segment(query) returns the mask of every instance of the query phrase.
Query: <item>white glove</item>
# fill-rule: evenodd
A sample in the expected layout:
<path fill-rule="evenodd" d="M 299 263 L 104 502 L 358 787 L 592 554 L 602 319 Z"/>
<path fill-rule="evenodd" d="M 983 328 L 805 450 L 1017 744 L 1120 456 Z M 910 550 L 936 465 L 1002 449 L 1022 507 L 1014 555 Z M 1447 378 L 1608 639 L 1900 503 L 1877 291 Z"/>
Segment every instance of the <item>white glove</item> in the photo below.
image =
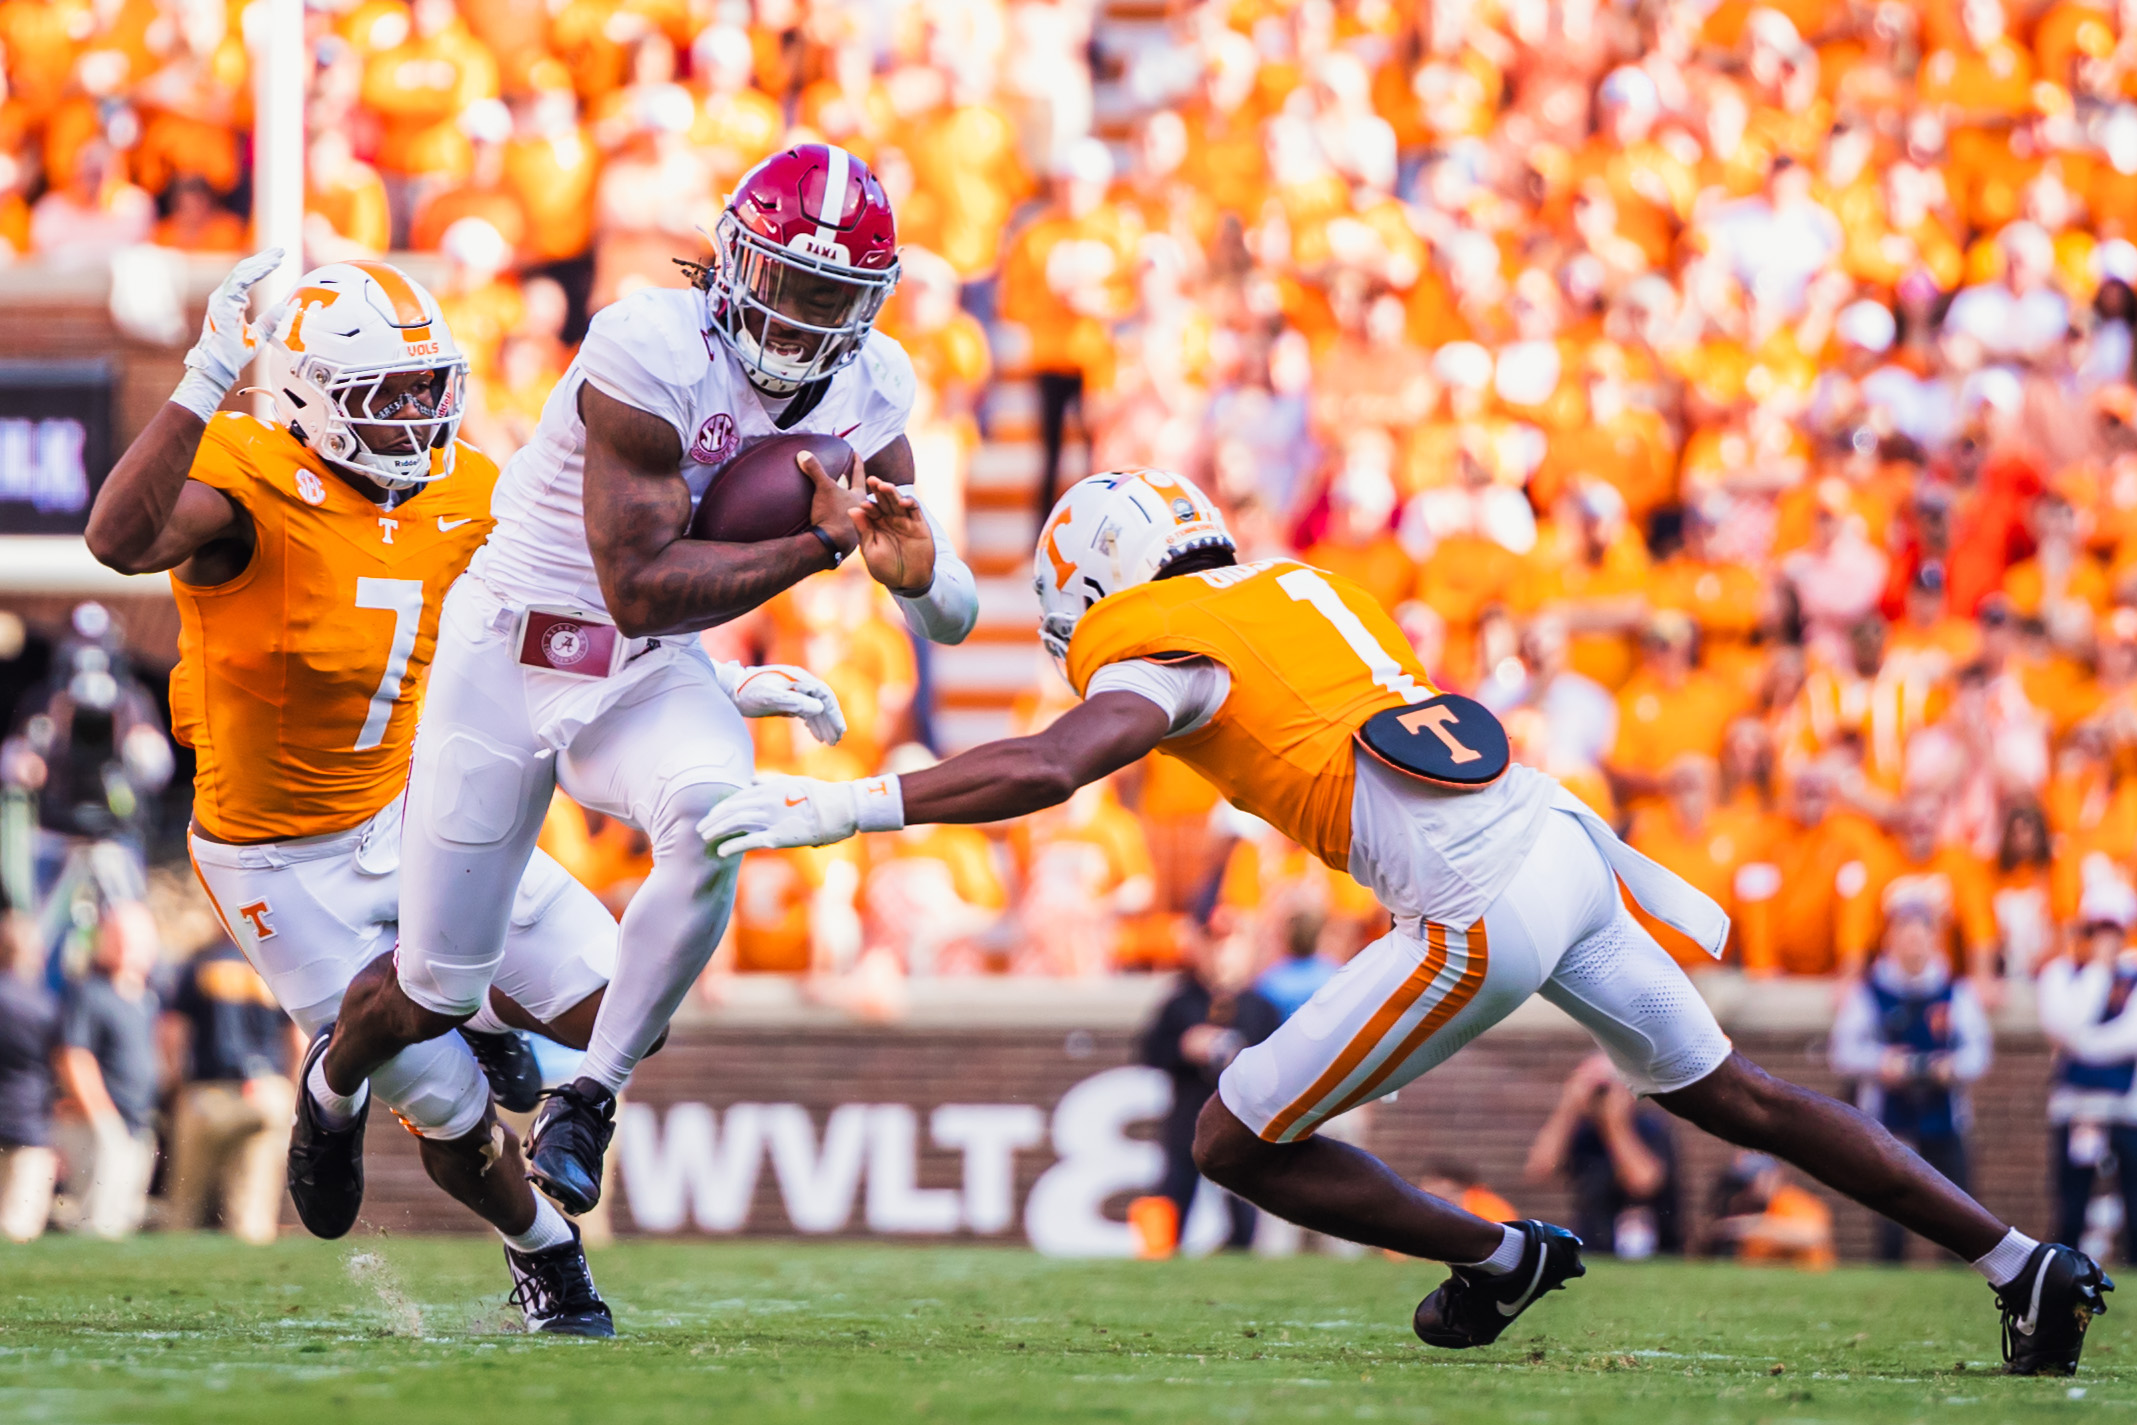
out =
<path fill-rule="evenodd" d="M 846 729 L 846 722 L 834 691 L 820 679 L 798 666 L 779 664 L 748 666 L 732 661 L 714 665 L 719 683 L 745 717 L 787 716 L 800 718 L 818 742 L 826 746 L 838 744 Z"/>
<path fill-rule="evenodd" d="M 201 338 L 184 358 L 188 373 L 170 399 L 208 421 L 258 350 L 262 333 L 246 319 L 250 289 L 281 265 L 284 250 L 275 247 L 240 261 L 209 298 Z"/>
<path fill-rule="evenodd" d="M 764 779 L 721 802 L 698 823 L 697 832 L 720 857 L 734 856 L 749 850 L 828 845 L 860 832 L 894 830 L 904 826 L 902 794 L 897 776 L 886 774 L 854 781 L 830 782 L 798 776 L 777 776 Z"/>

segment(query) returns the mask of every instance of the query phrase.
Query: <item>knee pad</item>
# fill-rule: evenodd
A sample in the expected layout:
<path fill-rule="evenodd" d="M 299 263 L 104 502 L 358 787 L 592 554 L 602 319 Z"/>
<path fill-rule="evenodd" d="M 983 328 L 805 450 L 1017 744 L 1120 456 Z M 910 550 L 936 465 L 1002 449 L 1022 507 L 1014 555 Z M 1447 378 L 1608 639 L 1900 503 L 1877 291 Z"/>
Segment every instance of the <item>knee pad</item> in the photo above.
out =
<path fill-rule="evenodd" d="M 488 1004 L 488 991 L 494 979 L 498 961 L 494 956 L 476 963 L 456 964 L 441 961 L 434 955 L 415 953 L 405 946 L 395 956 L 396 981 L 410 1000 L 433 1013 L 467 1019 L 480 1011 Z"/>
<path fill-rule="evenodd" d="M 371 1075 L 372 1090 L 406 1127 L 421 1137 L 448 1142 L 465 1136 L 479 1125 L 490 1105 L 490 1087 L 467 1044 L 454 1032 L 406 1048 Z"/>
<path fill-rule="evenodd" d="M 445 732 L 416 775 L 431 775 L 427 832 L 453 845 L 479 847 L 501 844 L 516 831 L 526 803 L 526 760 L 462 727 Z"/>

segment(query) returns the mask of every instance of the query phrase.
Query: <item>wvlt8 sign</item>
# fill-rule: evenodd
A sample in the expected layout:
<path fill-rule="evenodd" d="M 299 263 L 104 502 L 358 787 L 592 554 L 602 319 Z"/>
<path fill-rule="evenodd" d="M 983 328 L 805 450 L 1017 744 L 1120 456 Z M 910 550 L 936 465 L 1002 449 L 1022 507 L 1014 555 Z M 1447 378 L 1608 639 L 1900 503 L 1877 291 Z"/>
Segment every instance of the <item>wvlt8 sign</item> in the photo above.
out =
<path fill-rule="evenodd" d="M 1127 1256 L 1135 1250 L 1130 1230 L 1104 1213 L 1109 1199 L 1150 1189 L 1164 1167 L 1156 1143 L 1129 1137 L 1131 1127 L 1162 1115 L 1170 1105 L 1171 1082 L 1156 1069 L 1129 1065 L 1092 1075 L 1068 1088 L 1048 1110 L 1029 1103 L 951 1103 L 922 1112 L 905 1103 L 843 1103 L 831 1109 L 819 1130 L 812 1112 L 799 1103 L 735 1103 L 718 1112 L 704 1103 L 683 1102 L 663 1110 L 627 1102 L 618 1125 L 618 1165 L 631 1219 L 642 1233 L 779 1231 L 777 1221 L 751 1221 L 760 1178 L 769 1165 L 789 1228 L 808 1235 L 863 1230 L 884 1235 L 1022 1235 L 1035 1249 L 1056 1256 Z M 960 1162 L 957 1186 L 920 1187 L 918 1164 L 923 1141 Z M 1047 1152 L 1054 1160 L 1018 1201 L 1018 1155 Z"/>

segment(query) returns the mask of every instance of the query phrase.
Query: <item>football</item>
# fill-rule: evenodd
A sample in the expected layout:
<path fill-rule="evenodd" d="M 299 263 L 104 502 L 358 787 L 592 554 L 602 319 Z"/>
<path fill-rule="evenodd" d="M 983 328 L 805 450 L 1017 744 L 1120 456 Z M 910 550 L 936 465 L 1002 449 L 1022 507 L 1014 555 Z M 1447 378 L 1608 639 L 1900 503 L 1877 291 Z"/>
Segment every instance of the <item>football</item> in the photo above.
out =
<path fill-rule="evenodd" d="M 742 450 L 716 476 L 699 503 L 688 532 L 691 538 L 728 543 L 755 543 L 791 536 L 809 529 L 814 488 L 810 479 L 799 467 L 796 457 L 805 452 L 814 454 L 831 478 L 844 480 L 857 463 L 853 447 L 838 437 L 818 433 L 772 436 Z"/>

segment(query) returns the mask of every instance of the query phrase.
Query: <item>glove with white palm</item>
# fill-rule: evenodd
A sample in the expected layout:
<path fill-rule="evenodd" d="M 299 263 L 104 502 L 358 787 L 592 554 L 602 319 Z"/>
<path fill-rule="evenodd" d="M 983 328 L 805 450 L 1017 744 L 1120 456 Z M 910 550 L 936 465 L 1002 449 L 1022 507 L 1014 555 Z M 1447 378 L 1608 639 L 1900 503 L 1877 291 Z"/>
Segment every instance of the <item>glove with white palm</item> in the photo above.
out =
<path fill-rule="evenodd" d="M 729 857 L 751 850 L 828 845 L 864 831 L 898 830 L 904 825 L 902 793 L 897 775 L 886 774 L 853 781 L 831 782 L 796 776 L 771 776 L 733 795 L 711 810 L 698 824 L 697 831 L 718 856 Z"/>
<path fill-rule="evenodd" d="M 184 358 L 188 373 L 169 399 L 198 415 L 204 422 L 212 417 L 258 349 L 263 336 L 259 328 L 247 321 L 249 290 L 281 265 L 284 250 L 274 247 L 238 262 L 210 297 L 200 339 Z"/>
<path fill-rule="evenodd" d="M 823 681 L 799 666 L 779 664 L 748 666 L 732 661 L 714 665 L 720 685 L 745 717 L 789 716 L 801 719 L 819 744 L 835 745 L 846 731 L 846 722 L 834 691 Z"/>

